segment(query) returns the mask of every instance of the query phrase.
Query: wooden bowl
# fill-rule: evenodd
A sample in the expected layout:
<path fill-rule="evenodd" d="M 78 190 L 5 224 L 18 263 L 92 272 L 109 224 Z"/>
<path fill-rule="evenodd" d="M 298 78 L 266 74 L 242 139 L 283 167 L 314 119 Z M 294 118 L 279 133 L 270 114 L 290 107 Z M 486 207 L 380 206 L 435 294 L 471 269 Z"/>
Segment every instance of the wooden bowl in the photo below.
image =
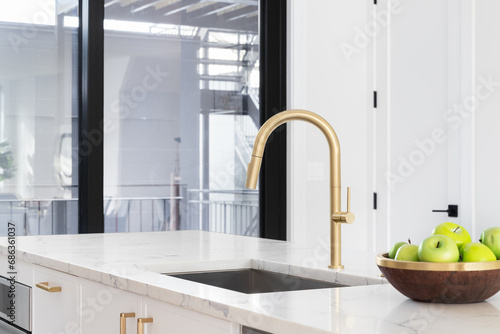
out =
<path fill-rule="evenodd" d="M 376 256 L 376 263 L 387 280 L 400 292 L 407 297 L 417 301 L 437 303 L 457 304 L 464 303 L 471 303 L 483 301 L 500 291 L 500 261 L 475 262 L 438 263 L 422 262 L 398 261 L 388 258 L 388 253 L 381 253 Z"/>

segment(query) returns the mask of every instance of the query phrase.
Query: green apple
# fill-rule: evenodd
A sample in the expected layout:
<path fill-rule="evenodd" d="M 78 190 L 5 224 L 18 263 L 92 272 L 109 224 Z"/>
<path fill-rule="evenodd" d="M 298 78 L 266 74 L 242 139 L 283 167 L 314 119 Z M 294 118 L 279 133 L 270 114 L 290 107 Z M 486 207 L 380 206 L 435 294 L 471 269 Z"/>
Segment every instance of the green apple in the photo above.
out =
<path fill-rule="evenodd" d="M 467 230 L 460 225 L 455 223 L 450 222 L 446 222 L 436 226 L 432 232 L 432 235 L 444 235 L 454 240 L 456 244 L 459 249 L 464 244 L 471 242 L 471 237 Z"/>
<path fill-rule="evenodd" d="M 497 260 L 500 260 L 500 227 L 492 227 L 487 229 L 482 232 L 480 242 L 485 245 L 489 247 L 495 255 Z"/>
<path fill-rule="evenodd" d="M 396 256 L 396 254 L 400 247 L 408 243 L 406 242 L 396 242 L 391 248 L 388 254 L 388 257 L 392 259 L 394 259 Z"/>
<path fill-rule="evenodd" d="M 459 249 L 459 253 L 460 257 L 459 261 L 462 261 L 463 255 L 463 251 L 464 249 L 469 243 L 465 244 L 463 244 Z"/>
<path fill-rule="evenodd" d="M 456 242 L 449 237 L 442 235 L 436 234 L 424 239 L 418 248 L 418 256 L 420 261 L 431 262 L 457 262 L 459 259 L 459 250 L 457 246 Z"/>
<path fill-rule="evenodd" d="M 463 262 L 475 262 L 492 261 L 496 261 L 496 257 L 494 253 L 485 245 L 481 243 L 477 242 L 470 242 L 461 248 L 461 257 Z"/>
<path fill-rule="evenodd" d="M 403 244 L 399 249 L 396 254 L 395 259 L 401 261 L 419 261 L 418 252 L 418 247 L 417 245 L 409 244 Z"/>

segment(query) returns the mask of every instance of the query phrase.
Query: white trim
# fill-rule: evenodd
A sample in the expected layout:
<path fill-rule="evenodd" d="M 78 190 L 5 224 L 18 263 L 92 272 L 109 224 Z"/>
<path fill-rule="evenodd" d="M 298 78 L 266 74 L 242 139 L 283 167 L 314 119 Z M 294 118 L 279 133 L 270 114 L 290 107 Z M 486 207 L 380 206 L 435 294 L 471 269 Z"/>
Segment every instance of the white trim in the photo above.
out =
<path fill-rule="evenodd" d="M 303 123 L 298 122 L 288 122 L 287 128 L 287 241 L 301 242 L 305 243 L 307 240 L 307 227 L 305 223 L 307 217 L 305 208 L 307 188 L 306 179 L 302 176 L 306 175 L 305 164 L 297 161 L 297 157 L 306 156 L 306 149 L 307 145 L 306 136 L 306 130 Z M 307 73 L 307 54 L 305 46 L 307 39 L 307 1 L 296 1 L 288 0 L 287 9 L 287 20 L 288 32 L 287 36 L 288 52 L 287 57 L 288 61 L 287 68 L 288 83 L 287 92 L 287 109 L 298 108 L 304 108 L 307 104 L 307 87 L 306 83 Z M 301 206 L 295 204 L 301 202 Z M 301 137 L 301 141 L 296 139 Z"/>
<path fill-rule="evenodd" d="M 470 120 L 462 127 L 461 140 L 460 144 L 462 149 L 461 156 L 461 166 L 465 166 L 460 175 L 461 181 L 460 197 L 461 210 L 459 206 L 459 215 L 461 215 L 463 221 L 470 222 L 470 230 L 473 240 L 477 240 L 479 237 L 476 232 L 476 217 L 475 210 L 476 192 L 475 164 L 476 158 L 475 145 L 476 107 L 471 114 Z M 464 29 L 461 34 L 461 48 L 460 52 L 462 56 L 461 63 L 462 80 L 461 81 L 461 90 L 462 96 L 474 96 L 476 80 L 475 61 L 475 0 L 462 0 L 461 22 L 460 25 Z"/>
<path fill-rule="evenodd" d="M 374 195 L 377 191 L 377 167 L 377 156 L 376 152 L 377 144 L 377 111 L 374 105 L 374 97 L 367 99 L 368 104 L 367 109 L 369 113 L 367 120 L 368 120 L 368 131 L 371 131 L 367 137 L 369 141 L 367 144 L 368 161 L 370 165 L 367 169 L 368 174 L 367 179 L 369 183 L 368 190 L 369 190 L 367 203 L 372 203 L 367 209 L 367 217 L 370 221 L 368 222 L 370 239 L 369 242 L 369 249 L 375 253 L 377 250 L 377 235 L 375 232 L 377 228 L 377 210 L 373 208 Z M 367 82 L 368 94 L 372 94 L 377 91 L 377 100 L 378 98 L 377 73 L 376 69 L 377 59 L 377 36 L 374 36 L 371 48 L 368 49 L 367 64 Z M 373 3 L 368 7 L 368 20 L 375 22 L 377 11 L 377 5 Z"/>
<path fill-rule="evenodd" d="M 375 214 L 373 237 L 375 243 L 372 247 L 376 250 L 385 249 L 389 249 L 391 240 L 390 233 L 390 180 L 385 177 L 385 172 L 390 170 L 390 116 L 390 43 L 391 25 L 390 0 L 379 0 L 375 8 L 375 16 L 380 11 L 384 11 L 388 12 L 388 25 L 376 37 L 376 48 L 374 52 L 374 67 L 373 71 L 376 71 L 375 80 L 374 84 L 377 90 L 378 103 L 374 125 L 376 139 L 374 146 L 374 183 L 378 198 L 378 205 Z"/>

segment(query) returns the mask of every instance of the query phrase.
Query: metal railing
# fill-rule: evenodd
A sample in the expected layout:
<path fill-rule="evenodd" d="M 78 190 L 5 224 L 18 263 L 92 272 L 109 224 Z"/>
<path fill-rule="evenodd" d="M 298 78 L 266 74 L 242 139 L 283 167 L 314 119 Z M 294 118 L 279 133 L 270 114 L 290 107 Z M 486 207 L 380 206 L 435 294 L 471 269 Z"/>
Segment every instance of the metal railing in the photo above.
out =
<path fill-rule="evenodd" d="M 177 230 L 202 230 L 252 236 L 259 236 L 258 207 L 258 192 L 241 190 L 222 191 L 206 190 L 187 190 L 181 187 L 179 196 L 133 197 L 108 197 L 104 198 L 105 232 L 131 232 Z M 27 235 L 71 234 L 78 233 L 78 200 L 74 198 L 66 199 L 0 199 L 0 236 L 7 234 L 7 222 L 16 223 L 18 236 Z"/>
<path fill-rule="evenodd" d="M 0 224 L 0 235 L 6 235 L 8 221 L 16 224 L 16 232 L 17 236 L 28 235 L 56 234 L 78 233 L 77 216 L 78 218 L 78 204 L 76 199 L 14 199 L 0 199 L 0 220 L 3 224 Z M 60 224 L 61 221 L 68 223 Z M 74 215 L 75 219 L 70 218 Z"/>
<path fill-rule="evenodd" d="M 0 235 L 6 235 L 8 221 L 16 224 L 18 236 L 27 235 L 72 234 L 78 233 L 78 198 L 65 199 L 0 199 Z M 175 222 L 181 222 L 186 212 L 182 210 L 183 206 L 178 204 L 186 197 L 180 196 L 168 197 L 106 197 L 103 202 L 104 212 L 105 232 L 131 232 L 172 230 L 172 213 L 175 213 Z M 178 206 L 181 210 L 170 210 Z"/>
<path fill-rule="evenodd" d="M 185 211 L 180 204 L 184 200 L 184 196 L 168 196 L 166 197 L 116 197 L 106 198 L 104 202 L 105 222 L 105 232 L 109 233 L 114 232 L 133 232 L 162 231 L 184 229 L 180 224 L 185 216 Z M 182 208 L 176 211 L 175 208 Z"/>
<path fill-rule="evenodd" d="M 188 198 L 190 225 L 193 226 L 199 225 L 197 229 L 211 231 L 234 234 L 249 236 L 259 236 L 259 218 L 258 191 L 250 190 L 218 190 L 190 189 L 188 192 Z"/>

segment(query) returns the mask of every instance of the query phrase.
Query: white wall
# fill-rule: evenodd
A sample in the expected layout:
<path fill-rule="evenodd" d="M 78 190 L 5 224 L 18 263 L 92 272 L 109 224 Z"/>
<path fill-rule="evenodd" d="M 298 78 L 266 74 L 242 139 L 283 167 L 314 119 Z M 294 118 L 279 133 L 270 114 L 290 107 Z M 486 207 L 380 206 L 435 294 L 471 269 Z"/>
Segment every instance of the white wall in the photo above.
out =
<path fill-rule="evenodd" d="M 456 221 L 468 228 L 474 240 L 478 239 L 481 231 L 490 226 L 498 226 L 496 204 L 500 199 L 498 192 L 500 159 L 495 147 L 500 140 L 498 107 L 500 79 L 500 49 L 495 41 L 499 30 L 498 17 L 500 4 L 494 0 L 475 2 L 442 0 L 438 2 L 398 3 L 403 7 L 389 27 L 377 34 L 378 50 L 385 48 L 385 58 L 373 56 L 373 40 L 364 38 L 360 32 L 373 21 L 372 1 L 289 0 L 289 95 L 288 108 L 308 109 L 325 117 L 337 132 L 342 148 L 342 203 L 345 210 L 345 186 L 352 186 L 352 211 L 357 215 L 354 224 L 342 226 L 342 246 L 347 253 L 350 249 L 385 250 L 391 243 L 413 236 L 419 243 L 439 221 Z M 288 170 L 288 240 L 315 245 L 328 245 L 329 232 L 327 144 L 320 132 L 310 124 L 289 123 Z M 421 169 L 405 182 L 399 193 L 391 192 L 383 176 L 398 160 L 398 156 L 408 156 L 416 139 L 423 140 L 428 132 L 437 127 L 446 130 L 447 141 L 425 163 Z M 480 99 L 473 113 L 462 116 L 460 131 L 453 131 L 450 110 L 474 94 L 479 85 L 482 93 L 491 92 L 486 99 Z M 447 204 L 459 204 L 459 217 L 455 219 L 431 213 L 431 209 L 445 209 Z M 379 93 L 378 120 L 374 120 L 371 95 L 375 86 Z M 379 211 L 372 210 L 372 191 L 379 192 Z M 407 81 L 400 70 L 419 80 Z M 383 156 L 373 156 L 376 148 L 378 153 L 385 144 Z M 426 28 L 420 25 L 422 16 L 428 20 Z M 379 9 L 384 4 L 387 9 L 388 0 L 379 0 Z M 377 83 L 371 73 L 377 67 Z M 395 140 L 397 136 L 406 137 L 406 142 Z M 492 83 L 486 87 L 484 83 L 489 77 Z M 427 119 L 435 114 L 434 124 Z M 433 15 L 426 12 L 432 5 Z M 393 197 L 392 207 L 386 203 Z M 411 94 L 423 99 L 418 102 Z M 437 28 L 430 28 L 430 24 L 437 24 Z M 379 143 L 373 146 L 372 138 Z M 413 28 L 410 19 L 415 21 Z"/>
<path fill-rule="evenodd" d="M 377 152 L 383 152 L 377 163 L 376 188 L 384 188 L 382 196 L 388 200 L 377 211 L 377 241 L 379 249 L 387 249 L 392 243 L 411 237 L 416 244 L 428 236 L 437 224 L 448 221 L 459 223 L 469 231 L 473 240 L 477 241 L 482 231 L 489 226 L 498 226 L 496 204 L 500 199 L 498 192 L 499 180 L 496 176 L 500 163 L 494 148 L 500 142 L 498 113 L 500 72 L 499 59 L 500 49 L 495 41 L 500 27 L 497 19 L 500 9 L 497 1 L 481 1 L 427 0 L 415 2 L 402 2 L 400 14 L 395 15 L 389 29 L 377 43 L 377 88 L 381 101 L 376 113 L 383 119 L 377 120 Z M 458 217 L 454 218 L 442 213 L 433 213 L 432 209 L 446 209 L 448 204 L 458 204 Z M 384 175 L 387 170 L 403 176 L 394 188 L 389 185 Z M 403 158 L 410 162 L 414 159 L 406 173 L 397 172 Z M 380 0 L 378 7 L 387 6 L 390 0 Z M 418 142 L 430 145 L 425 150 Z M 419 154 L 422 158 L 420 163 L 416 163 Z M 434 137 L 435 130 L 442 135 Z M 422 26 L 422 18 L 427 21 Z"/>
<path fill-rule="evenodd" d="M 336 131 L 341 145 L 342 173 L 342 210 L 346 209 L 346 186 L 352 186 L 352 211 L 357 215 L 354 224 L 342 226 L 342 249 L 371 249 L 373 244 L 371 239 L 372 229 L 370 217 L 372 213 L 371 160 L 370 150 L 372 89 L 368 75 L 368 62 L 371 43 L 350 58 L 342 51 L 341 46 L 354 43 L 357 29 L 364 29 L 372 6 L 370 1 L 362 0 L 333 1 L 329 0 L 290 0 L 288 4 L 289 9 L 289 56 L 289 74 L 288 108 L 310 110 L 324 117 Z M 329 239 L 329 170 L 327 142 L 319 130 L 312 125 L 295 122 L 288 124 L 288 185 L 288 240 L 319 246 Z"/>
<path fill-rule="evenodd" d="M 392 11 L 390 23 L 377 37 L 376 70 L 376 82 L 379 100 L 376 125 L 376 174 L 375 185 L 379 198 L 376 221 L 376 248 L 380 251 L 388 249 L 394 242 L 410 239 L 417 245 L 430 234 L 435 226 L 443 222 L 450 221 L 461 224 L 469 230 L 471 226 L 465 215 L 464 203 L 459 203 L 460 187 L 466 183 L 466 178 L 461 177 L 460 159 L 465 152 L 460 149 L 460 131 L 465 128 L 465 123 L 458 127 L 448 121 L 454 112 L 452 107 L 461 103 L 468 94 L 461 91 L 462 72 L 462 59 L 460 49 L 462 42 L 461 30 L 467 30 L 461 24 L 461 3 L 453 0 L 402 2 L 395 8 L 397 1 L 381 0 L 377 6 L 377 13 Z M 445 213 L 433 213 L 434 209 L 446 209 L 449 204 L 459 205 L 459 217 L 451 218 Z M 424 17 L 427 24 L 421 24 Z"/>
<path fill-rule="evenodd" d="M 486 99 L 479 99 L 477 108 L 473 116 L 474 120 L 475 155 L 474 159 L 475 177 L 474 197 L 475 219 L 474 224 L 476 231 L 476 236 L 479 237 L 482 230 L 492 226 L 500 226 L 498 218 L 498 204 L 500 200 L 500 179 L 499 175 L 500 167 L 500 157 L 498 150 L 500 139 L 500 115 L 499 111 L 500 99 L 500 45 L 498 41 L 500 34 L 500 23 L 498 19 L 500 12 L 500 2 L 493 0 L 475 1 L 475 29 L 474 33 L 475 43 L 475 85 L 484 85 L 479 78 L 490 78 L 488 88 L 491 93 Z M 484 88 L 481 93 L 489 93 Z"/>

